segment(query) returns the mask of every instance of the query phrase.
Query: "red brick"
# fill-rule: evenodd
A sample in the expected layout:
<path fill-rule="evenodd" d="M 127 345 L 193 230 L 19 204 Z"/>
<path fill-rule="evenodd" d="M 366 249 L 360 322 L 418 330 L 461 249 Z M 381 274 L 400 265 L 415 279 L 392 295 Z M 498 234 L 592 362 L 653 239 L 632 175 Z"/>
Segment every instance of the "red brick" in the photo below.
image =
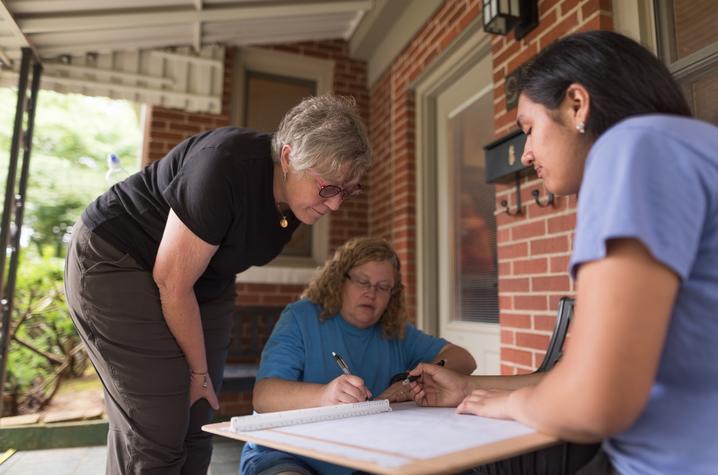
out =
<path fill-rule="evenodd" d="M 546 273 L 548 265 L 546 258 L 532 258 L 534 259 L 518 260 L 513 262 L 513 273 L 516 275 L 535 274 Z"/>
<path fill-rule="evenodd" d="M 545 351 L 548 346 L 549 341 L 550 337 L 546 335 L 542 335 L 538 334 L 522 332 L 516 332 L 516 345 L 524 348 L 528 348 Z"/>
<path fill-rule="evenodd" d="M 543 331 L 552 331 L 555 327 L 556 317 L 554 316 L 537 315 L 533 317 L 533 329 Z"/>
<path fill-rule="evenodd" d="M 498 255 L 499 259 L 508 259 L 528 256 L 528 250 L 529 248 L 527 243 L 516 243 L 518 244 L 504 245 L 498 245 Z"/>
<path fill-rule="evenodd" d="M 545 48 L 554 41 L 559 38 L 570 32 L 570 31 L 578 26 L 578 14 L 574 12 L 562 20 L 546 34 L 540 38 L 540 48 Z"/>
<path fill-rule="evenodd" d="M 528 366 L 532 365 L 532 353 L 528 351 L 510 348 L 501 348 L 501 359 L 506 362 L 511 362 L 516 363 L 522 365 Z"/>
<path fill-rule="evenodd" d="M 563 215 L 547 219 L 548 229 L 548 233 L 551 234 L 557 233 L 565 231 L 571 231 L 575 229 L 576 223 L 576 217 L 575 213 L 570 213 L 572 214 Z"/>
<path fill-rule="evenodd" d="M 553 273 L 563 272 L 567 272 L 569 261 L 570 263 L 570 256 L 565 256 L 550 257 L 550 272 Z"/>
<path fill-rule="evenodd" d="M 531 290 L 535 292 L 555 291 L 560 292 L 570 292 L 570 284 L 568 276 L 562 276 L 533 277 L 531 277 Z"/>
<path fill-rule="evenodd" d="M 512 240 L 520 240 L 533 237 L 542 236 L 546 234 L 546 221 L 541 220 L 515 226 L 511 228 L 511 236 Z"/>
<path fill-rule="evenodd" d="M 530 290 L 528 278 L 511 278 L 499 277 L 499 291 L 503 293 L 506 292 L 527 292 Z"/>
<path fill-rule="evenodd" d="M 515 309 L 522 310 L 537 310 L 539 311 L 548 309 L 547 304 L 547 299 L 545 296 L 529 295 L 524 296 L 513 296 Z"/>
<path fill-rule="evenodd" d="M 500 313 L 500 324 L 502 327 L 507 327 L 529 329 L 531 328 L 531 319 L 530 315 L 526 314 L 514 314 Z"/>
<path fill-rule="evenodd" d="M 549 238 L 533 240 L 530 244 L 530 251 L 531 255 L 536 255 L 557 253 L 566 252 L 569 250 L 569 244 L 568 237 L 564 236 L 557 236 Z"/>

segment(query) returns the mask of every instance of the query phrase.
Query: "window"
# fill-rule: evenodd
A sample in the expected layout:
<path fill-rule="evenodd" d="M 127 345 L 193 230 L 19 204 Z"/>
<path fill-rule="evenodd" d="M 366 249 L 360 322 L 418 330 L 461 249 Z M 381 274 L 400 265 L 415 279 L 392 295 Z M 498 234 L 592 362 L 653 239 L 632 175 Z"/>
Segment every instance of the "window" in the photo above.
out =
<path fill-rule="evenodd" d="M 696 117 L 718 125 L 718 31 L 715 27 L 718 22 L 718 9 L 715 9 L 715 0 L 655 0 L 657 22 L 659 54 L 680 83 Z"/>
<path fill-rule="evenodd" d="M 453 207 L 456 218 L 454 222 L 455 254 L 458 258 L 455 270 L 455 297 L 456 319 L 467 322 L 498 323 L 498 291 L 496 246 L 495 195 L 494 185 L 485 183 L 485 158 L 483 144 L 492 141 L 491 115 L 493 111 L 492 94 L 485 94 L 472 101 L 448 120 L 448 156 L 453 162 L 455 182 L 457 186 L 453 187 Z"/>
<path fill-rule="evenodd" d="M 240 48 L 237 52 L 233 74 L 231 122 L 237 126 L 247 127 L 266 132 L 274 132 L 284 114 L 306 96 L 332 93 L 334 61 L 259 48 Z M 323 219 L 312 226 L 301 225 L 281 255 L 268 266 L 251 268 L 236 277 L 239 282 L 264 282 L 294 284 L 306 284 L 313 277 L 316 267 L 325 261 L 328 253 L 329 219 Z"/>

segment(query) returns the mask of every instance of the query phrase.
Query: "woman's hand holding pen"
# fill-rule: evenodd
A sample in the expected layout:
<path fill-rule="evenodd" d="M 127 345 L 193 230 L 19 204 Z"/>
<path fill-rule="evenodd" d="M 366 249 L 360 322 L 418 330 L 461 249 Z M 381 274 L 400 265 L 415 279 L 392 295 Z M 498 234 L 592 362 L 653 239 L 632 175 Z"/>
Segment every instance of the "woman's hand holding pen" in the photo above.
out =
<path fill-rule="evenodd" d="M 343 403 L 348 403 L 361 402 L 371 398 L 372 394 L 365 386 L 363 379 L 355 375 L 349 375 L 343 374 L 323 386 L 320 402 L 321 405 L 331 405 Z"/>
<path fill-rule="evenodd" d="M 412 397 L 418 405 L 425 406 L 454 407 L 461 403 L 471 390 L 468 380 L 469 376 L 462 375 L 444 367 L 433 364 L 425 363 L 421 363 L 416 368 L 409 372 L 409 376 L 418 376 L 418 379 L 410 383 Z"/>
<path fill-rule="evenodd" d="M 412 392 L 410 386 L 403 384 L 402 381 L 399 381 L 394 383 L 384 390 L 376 399 L 387 399 L 390 403 L 399 402 L 403 402 L 412 400 Z"/>

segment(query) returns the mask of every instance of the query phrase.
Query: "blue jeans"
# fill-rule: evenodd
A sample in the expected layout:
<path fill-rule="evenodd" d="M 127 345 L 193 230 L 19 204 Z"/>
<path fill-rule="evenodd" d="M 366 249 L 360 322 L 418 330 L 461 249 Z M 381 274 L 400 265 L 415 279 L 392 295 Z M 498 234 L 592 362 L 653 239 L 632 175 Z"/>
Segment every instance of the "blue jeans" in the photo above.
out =
<path fill-rule="evenodd" d="M 317 475 L 310 466 L 295 456 L 288 453 L 263 447 L 252 447 L 246 443 L 241 454 L 239 475 L 271 475 L 283 472 L 290 471 L 300 473 L 304 475 Z"/>

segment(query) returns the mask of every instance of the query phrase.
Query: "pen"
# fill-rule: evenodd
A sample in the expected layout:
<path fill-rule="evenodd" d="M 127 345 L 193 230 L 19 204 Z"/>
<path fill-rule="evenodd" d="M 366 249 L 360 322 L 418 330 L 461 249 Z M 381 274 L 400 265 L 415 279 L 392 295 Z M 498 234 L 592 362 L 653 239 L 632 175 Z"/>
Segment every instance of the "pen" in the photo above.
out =
<path fill-rule="evenodd" d="M 332 356 L 333 356 L 337 364 L 345 375 L 351 375 L 351 373 L 349 370 L 348 366 L 341 356 L 337 353 L 336 352 L 332 352 Z"/>
<path fill-rule="evenodd" d="M 332 355 L 334 358 L 337 364 L 345 375 L 351 375 L 351 373 L 348 367 L 348 366 L 341 356 L 337 353 L 332 351 Z M 372 397 L 373 398 L 366 397 L 366 400 L 370 400 L 374 398 Z"/>
<path fill-rule="evenodd" d="M 402 381 L 402 385 L 406 385 L 417 380 L 420 376 L 415 376 L 411 375 L 413 376 L 408 376 Z M 439 366 L 445 366 L 447 360 L 443 359 L 435 363 Z"/>

